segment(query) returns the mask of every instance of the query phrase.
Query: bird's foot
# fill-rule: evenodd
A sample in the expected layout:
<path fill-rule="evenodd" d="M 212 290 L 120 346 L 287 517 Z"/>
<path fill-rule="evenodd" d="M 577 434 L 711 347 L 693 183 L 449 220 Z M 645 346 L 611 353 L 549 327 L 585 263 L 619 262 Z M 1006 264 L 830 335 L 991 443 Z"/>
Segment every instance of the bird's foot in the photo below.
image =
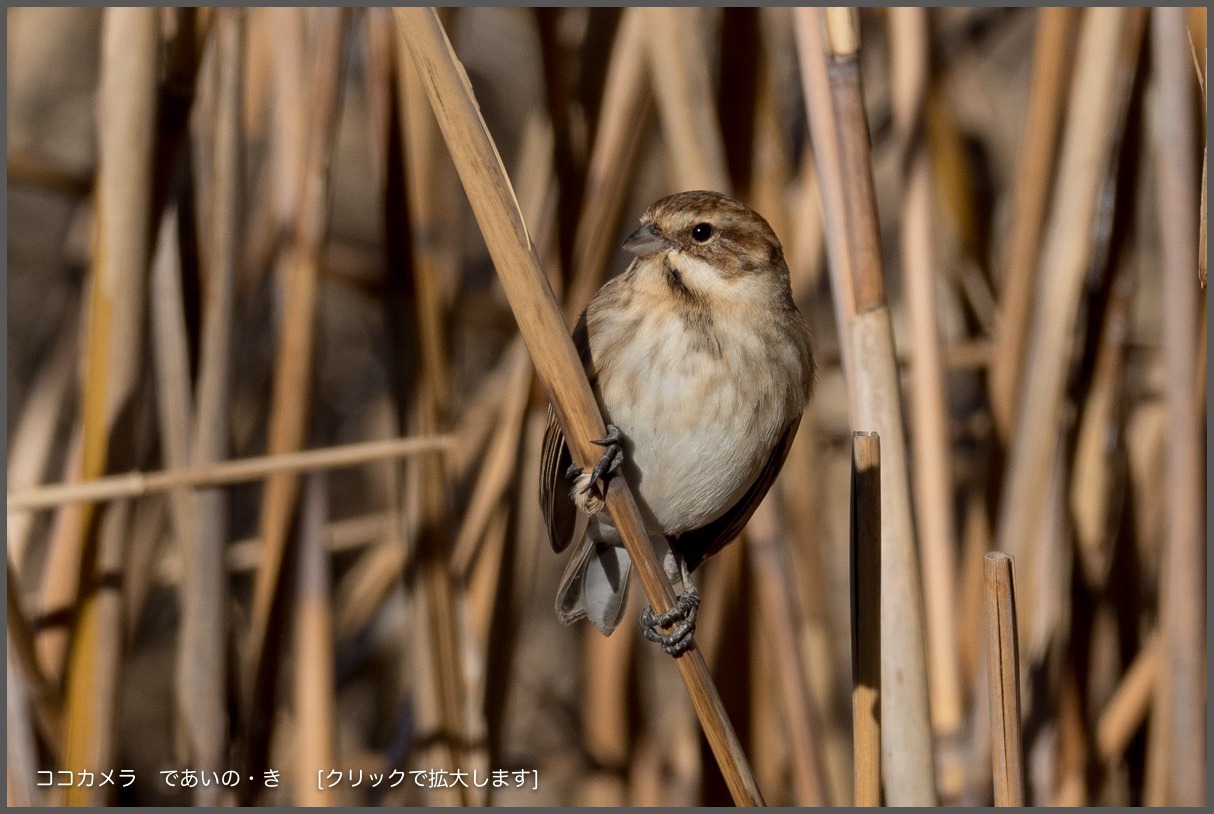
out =
<path fill-rule="evenodd" d="M 575 464 L 570 466 L 566 472 L 567 476 L 575 481 L 573 499 L 580 510 L 590 516 L 597 514 L 604 507 L 605 495 L 605 482 L 619 467 L 622 463 L 624 455 L 622 443 L 622 435 L 618 427 L 612 424 L 607 424 L 607 437 L 591 442 L 597 445 L 605 447 L 605 451 L 593 468 L 588 473 Z"/>
<path fill-rule="evenodd" d="M 694 634 L 700 601 L 699 593 L 689 578 L 684 578 L 684 589 L 670 610 L 661 614 L 655 614 L 649 606 L 642 611 L 640 622 L 645 637 L 650 641 L 661 644 L 665 652 L 675 658 L 692 649 L 694 642 Z M 668 628 L 672 626 L 671 632 L 665 634 L 658 632 L 658 628 Z"/>

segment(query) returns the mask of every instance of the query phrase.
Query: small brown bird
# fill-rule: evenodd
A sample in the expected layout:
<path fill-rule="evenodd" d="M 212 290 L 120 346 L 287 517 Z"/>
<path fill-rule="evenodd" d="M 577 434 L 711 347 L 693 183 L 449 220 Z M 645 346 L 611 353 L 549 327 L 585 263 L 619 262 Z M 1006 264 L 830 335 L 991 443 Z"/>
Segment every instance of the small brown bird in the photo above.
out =
<path fill-rule="evenodd" d="M 669 579 L 684 587 L 674 610 L 657 617 L 647 608 L 641 620 L 646 636 L 675 656 L 689 648 L 699 599 L 688 575 L 703 561 L 738 536 L 772 484 L 784 462 L 812 389 L 814 366 L 809 329 L 791 297 L 789 274 L 779 241 L 764 218 L 732 198 L 716 192 L 690 190 L 655 202 L 642 217 L 642 225 L 622 245 L 637 257 L 624 273 L 606 283 L 589 303 L 572 334 L 608 428 L 604 456 L 589 473 L 573 465 L 559 423 L 550 407 L 542 454 L 540 498 L 551 545 L 558 554 L 574 542 L 579 544 L 563 575 L 555 604 L 558 617 L 567 624 L 587 617 L 607 636 L 617 627 L 626 599 L 631 562 L 604 506 L 605 480 L 619 467 L 632 488 L 648 533 Z M 656 630 L 674 624 L 670 635 Z"/>

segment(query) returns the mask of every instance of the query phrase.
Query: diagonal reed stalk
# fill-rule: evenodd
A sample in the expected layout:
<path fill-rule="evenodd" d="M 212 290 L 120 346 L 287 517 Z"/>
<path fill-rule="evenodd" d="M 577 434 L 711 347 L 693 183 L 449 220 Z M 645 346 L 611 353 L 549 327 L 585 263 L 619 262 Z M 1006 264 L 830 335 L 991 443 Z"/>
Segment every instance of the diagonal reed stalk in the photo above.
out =
<path fill-rule="evenodd" d="M 479 112 L 468 81 L 432 8 L 394 9 L 399 34 L 413 56 L 511 306 L 538 373 L 560 418 L 574 461 L 583 466 L 591 465 L 598 455 L 591 439 L 602 437 L 606 430 L 557 304 L 540 266 L 500 159 Z M 736 803 L 761 805 L 762 799 L 738 740 L 711 681 L 703 656 L 694 650 L 675 661 Z M 658 613 L 674 605 L 673 589 L 654 558 L 635 502 L 623 478 L 615 478 L 608 489 L 607 504 L 650 603 Z"/>

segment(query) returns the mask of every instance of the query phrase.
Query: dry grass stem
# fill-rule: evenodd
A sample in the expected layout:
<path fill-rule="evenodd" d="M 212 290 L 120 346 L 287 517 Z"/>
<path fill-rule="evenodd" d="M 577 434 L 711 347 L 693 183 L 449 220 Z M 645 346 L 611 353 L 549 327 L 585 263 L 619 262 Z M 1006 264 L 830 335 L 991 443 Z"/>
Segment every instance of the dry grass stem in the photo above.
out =
<path fill-rule="evenodd" d="M 141 496 L 183 487 L 209 487 L 259 480 L 280 473 L 298 473 L 312 470 L 354 466 L 374 461 L 430 454 L 451 448 L 455 444 L 452 435 L 426 437 L 410 437 L 367 442 L 275 455 L 260 456 L 174 470 L 109 476 L 76 483 L 56 484 L 22 490 L 8 495 L 9 511 L 44 509 L 72 503 L 89 503 Z"/>
<path fill-rule="evenodd" d="M 1016 607 L 1012 558 L 1000 551 L 987 554 L 984 565 L 986 606 L 987 654 L 991 723 L 993 743 L 992 758 L 995 804 L 999 806 L 1021 806 L 1025 805 L 1023 751 L 1021 739 L 1020 680 Z"/>
<path fill-rule="evenodd" d="M 1011 444 L 996 535 L 999 548 L 1024 562 L 1030 562 L 1029 552 L 1045 509 L 1050 470 L 1056 457 L 1061 407 L 1069 354 L 1059 351 L 1073 342 L 1081 283 L 1089 262 L 1097 200 L 1109 168 L 1116 139 L 1116 128 L 1125 99 L 1117 94 L 1117 66 L 1131 12 L 1119 9 L 1089 9 L 1084 12 L 1065 127 L 1058 162 L 1059 181 L 1054 191 L 1042 247 L 1040 286 L 1034 311 L 1020 407 Z M 1021 607 L 1036 608 L 1037 589 L 1032 578 L 1019 585 Z"/>
<path fill-rule="evenodd" d="M 105 115 L 99 124 L 99 174 L 97 185 L 98 228 L 90 282 L 83 395 L 83 438 L 80 469 L 83 479 L 98 477 L 112 464 L 111 450 L 128 454 L 132 423 L 120 414 L 133 398 L 142 372 L 140 347 L 152 217 L 151 207 L 158 50 L 158 29 L 155 9 L 107 9 L 103 16 L 100 104 Z M 114 708 L 121 651 L 121 589 L 97 586 L 109 566 L 120 572 L 126 505 L 110 506 L 99 525 L 96 511 L 86 506 L 79 527 L 81 594 L 69 657 L 63 767 L 70 771 L 113 765 Z M 95 805 L 107 801 L 106 793 L 98 788 L 68 787 L 62 798 L 69 805 Z"/>
<path fill-rule="evenodd" d="M 1081 12 L 1077 8 L 1038 8 L 1029 103 L 1025 113 L 1023 145 L 1018 160 L 1010 226 L 1000 273 L 1000 294 L 996 335 L 997 350 L 992 357 L 990 380 L 990 399 L 992 412 L 1000 437 L 1008 439 L 1017 410 L 1037 266 L 1041 232 L 1047 210 L 1048 199 L 1075 30 Z"/>
<path fill-rule="evenodd" d="M 1162 244 L 1163 328 L 1164 387 L 1170 427 L 1167 461 L 1167 533 L 1160 590 L 1170 596 L 1162 611 L 1168 680 L 1171 684 L 1171 719 L 1166 730 L 1172 741 L 1168 798 L 1169 804 L 1204 806 L 1206 799 L 1205 718 L 1192 712 L 1204 706 L 1205 590 L 1204 504 L 1202 500 L 1201 426 L 1192 395 L 1192 373 L 1195 368 L 1198 287 L 1192 276 L 1197 239 L 1197 212 L 1196 123 L 1192 114 L 1193 76 L 1184 57 L 1185 13 L 1181 8 L 1152 10 L 1152 54 L 1157 87 L 1156 146 L 1159 164 L 1157 204 Z"/>
<path fill-rule="evenodd" d="M 826 11 L 828 42 L 821 42 L 818 48 L 829 50 L 830 120 L 835 130 L 845 209 L 844 234 L 847 240 L 855 313 L 847 323 L 855 367 L 850 384 L 853 428 L 876 431 L 882 440 L 882 677 L 882 767 L 887 795 L 891 805 L 932 805 L 936 800 L 921 593 L 912 519 L 908 464 L 890 314 L 886 307 L 868 128 L 858 57 L 858 33 L 844 30 L 854 21 L 847 10 Z M 811 118 L 827 111 L 810 109 Z"/>
<path fill-rule="evenodd" d="M 827 238 L 826 245 L 836 323 L 838 327 L 843 372 L 848 383 L 848 397 L 854 413 L 855 407 L 854 367 L 851 344 L 847 328 L 856 309 L 852 280 L 852 261 L 842 218 L 845 209 L 844 188 L 833 112 L 825 49 L 821 46 L 822 11 L 810 8 L 797 8 L 794 12 L 800 70 L 813 147 L 814 162 Z"/>
<path fill-rule="evenodd" d="M 854 771 L 854 804 L 858 806 L 880 806 L 882 799 L 882 732 L 880 708 L 882 703 L 882 589 L 884 565 L 882 548 L 881 451 L 880 437 L 875 433 L 854 431 L 852 438 L 851 539 L 852 701 Z"/>
<path fill-rule="evenodd" d="M 947 393 L 936 298 L 936 263 L 933 248 L 935 222 L 931 159 L 927 143 L 916 137 L 923 132 L 923 112 L 927 95 L 929 43 L 927 10 L 903 8 L 890 10 L 890 31 L 894 121 L 907 154 L 908 175 L 903 206 L 902 263 L 909 327 L 913 339 L 910 390 L 910 428 L 913 447 L 914 491 L 918 537 L 921 544 L 932 722 L 937 737 L 948 743 L 958 735 L 962 722 L 954 602 L 956 536 L 952 519 L 953 493 L 950 468 Z M 957 778 L 960 773 L 942 768 L 942 777 Z M 952 798 L 957 789 L 951 784 L 945 795 Z"/>

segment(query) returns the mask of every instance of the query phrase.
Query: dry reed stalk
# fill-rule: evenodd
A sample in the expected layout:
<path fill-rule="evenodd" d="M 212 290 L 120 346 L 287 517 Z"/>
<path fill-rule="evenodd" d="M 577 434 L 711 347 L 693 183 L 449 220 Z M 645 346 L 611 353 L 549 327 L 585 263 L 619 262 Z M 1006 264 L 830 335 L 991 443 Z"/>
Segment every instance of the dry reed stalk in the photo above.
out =
<path fill-rule="evenodd" d="M 55 436 L 60 418 L 72 389 L 77 349 L 80 339 L 78 332 L 78 307 L 71 303 L 47 358 L 36 374 L 11 437 L 7 467 L 7 488 L 35 486 L 43 481 L 55 443 Z M 33 525 L 33 513 L 8 511 L 6 519 L 7 549 L 10 565 L 20 573 L 23 569 L 26 548 Z"/>
<path fill-rule="evenodd" d="M 1021 673 L 1022 720 L 1045 720 L 1046 734 L 1035 737 L 1027 744 L 1023 758 L 1027 771 L 1027 795 L 1034 800 L 1048 800 L 1053 790 L 1053 767 L 1057 765 L 1059 719 L 1066 725 L 1065 710 L 1058 718 L 1050 719 L 1054 695 L 1064 680 L 1062 660 L 1051 656 L 1067 646 L 1070 628 L 1072 588 L 1073 550 L 1067 543 L 1069 530 L 1066 508 L 1066 462 L 1063 455 L 1058 453 L 1047 475 L 1047 501 L 1035 531 L 1035 543 L 1023 573 L 1036 590 L 1036 603 L 1029 607 L 1018 601 L 1019 607 L 1026 609 L 1022 618 L 1018 620 L 1018 628 L 1022 628 L 1019 656 L 1031 667 Z M 994 748 L 993 742 L 980 748 Z M 1033 675 L 1036 680 L 1030 683 L 1028 675 Z"/>
<path fill-rule="evenodd" d="M 703 9 L 687 8 L 680 9 L 651 7 L 644 11 L 651 80 L 669 156 L 672 163 L 672 176 L 681 189 L 697 188 L 728 192 L 730 188 L 724 145 L 717 117 L 709 72 L 707 14 Z"/>
<path fill-rule="evenodd" d="M 456 441 L 451 435 L 399 438 L 350 444 L 304 451 L 245 458 L 158 472 L 139 472 L 102 477 L 76 483 L 63 483 L 29 488 L 12 493 L 7 498 L 9 511 L 43 509 L 74 503 L 92 503 L 143 496 L 182 487 L 207 487 L 254 481 L 286 473 L 293 474 L 313 470 L 353 466 L 373 461 L 432 454 L 451 448 Z"/>
<path fill-rule="evenodd" d="M 811 8 L 796 8 L 794 14 L 799 63 L 812 142 L 818 190 L 821 196 L 821 210 L 825 227 L 827 259 L 844 376 L 848 384 L 848 398 L 854 414 L 855 408 L 854 366 L 851 343 L 847 327 L 856 311 L 855 296 L 852 287 L 852 263 L 849 244 L 842 237 L 845 233 L 843 218 L 845 209 L 844 188 L 837 136 L 834 128 L 830 85 L 825 51 L 820 44 L 822 11 Z M 802 195 L 807 197 L 811 191 L 805 188 Z"/>
<path fill-rule="evenodd" d="M 769 789 L 768 805 L 775 807 L 788 805 L 796 793 L 793 788 L 787 744 L 787 735 L 780 709 L 776 708 L 776 699 L 780 698 L 778 675 L 763 627 L 764 621 L 760 613 L 750 613 L 745 639 L 749 646 L 746 653 L 750 674 L 747 681 L 748 723 L 749 730 L 747 747 L 752 758 L 757 781 L 762 788 Z M 754 571 L 749 570 L 750 584 L 747 589 L 752 592 L 760 582 Z"/>
<path fill-rule="evenodd" d="M 304 443 L 311 385 L 318 281 L 318 266 L 329 214 L 330 164 L 335 144 L 342 85 L 341 80 L 347 13 L 340 10 L 314 12 L 315 34 L 309 84 L 311 118 L 305 133 L 295 142 L 300 170 L 299 200 L 289 242 L 279 259 L 284 303 L 273 377 L 267 447 L 270 454 L 286 454 L 298 450 Z M 248 768 L 256 773 L 265 757 L 271 725 L 263 707 L 272 705 L 276 646 L 273 634 L 281 609 L 280 590 L 289 530 L 299 490 L 299 477 L 293 472 L 278 472 L 265 480 L 260 525 L 264 549 L 254 584 L 243 693 L 243 710 L 250 727 L 247 749 Z M 282 86 L 303 93 L 304 79 L 298 74 L 285 80 Z"/>
<path fill-rule="evenodd" d="M 477 108 L 470 85 L 433 10 L 395 9 L 398 31 L 416 61 L 441 128 L 534 363 L 559 416 L 575 463 L 586 465 L 598 457 L 591 440 L 606 431 L 556 303 L 539 264 L 500 159 Z M 675 660 L 737 803 L 759 803 L 761 797 L 699 653 L 693 651 Z M 652 606 L 659 613 L 673 605 L 673 592 L 652 555 L 636 505 L 623 479 L 615 478 L 608 489 L 607 504 Z"/>
<path fill-rule="evenodd" d="M 57 684 L 50 679 L 39 666 L 32 625 L 24 611 L 21 590 L 10 562 L 7 574 L 6 628 L 8 646 L 10 678 L 15 671 L 22 685 L 18 688 L 20 699 L 9 697 L 9 712 L 10 736 L 16 734 L 12 727 L 17 726 L 19 719 L 33 724 L 55 760 L 62 755 L 63 697 Z M 35 779 L 32 775 L 19 781 L 22 785 Z M 12 709 L 14 704 L 29 710 L 28 717 L 23 709 Z"/>
<path fill-rule="evenodd" d="M 1150 710 L 1154 691 L 1159 684 L 1160 670 L 1164 655 L 1158 634 L 1152 634 L 1143 644 L 1134 660 L 1122 677 L 1116 689 L 1106 703 L 1096 722 L 1095 735 L 1095 759 L 1107 767 L 1124 753 L 1133 737 L 1143 724 Z M 1083 772 L 1078 770 L 1062 780 L 1052 805 L 1083 805 L 1085 792 Z"/>
<path fill-rule="evenodd" d="M 1123 425 L 1125 391 L 1123 374 L 1134 277 L 1131 264 L 1123 263 L 1115 272 L 1090 385 L 1081 416 L 1072 459 L 1069 498 L 1070 513 L 1074 524 L 1078 559 L 1088 583 L 1095 586 L 1104 585 L 1113 555 L 1112 547 L 1117 528 L 1118 498 L 1125 485 L 1125 469 L 1115 452 L 1120 443 L 1120 429 Z"/>
<path fill-rule="evenodd" d="M 9 644 L 6 669 L 6 804 L 10 807 L 27 807 L 46 804 L 45 796 L 37 785 L 38 758 L 37 747 L 24 680 L 20 670 L 16 668 L 12 645 Z"/>
<path fill-rule="evenodd" d="M 1200 203 L 1198 253 L 1198 278 L 1203 291 L 1207 286 L 1207 170 L 1208 146 L 1203 151 Z"/>
<path fill-rule="evenodd" d="M 422 370 L 415 400 L 415 421 L 421 432 L 436 432 L 449 423 L 452 397 L 446 362 L 443 320 L 446 306 L 441 297 L 442 281 L 456 277 L 451 255 L 435 251 L 441 247 L 425 237 L 441 233 L 446 213 L 436 205 L 440 202 L 438 168 L 442 159 L 442 140 L 426 99 L 423 76 L 398 41 L 396 59 L 405 165 L 405 193 L 415 239 L 411 261 Z M 415 464 L 420 482 L 420 523 L 416 546 L 418 571 L 414 588 L 424 611 L 418 622 L 427 627 L 426 639 L 431 649 L 428 672 L 419 673 L 420 692 L 432 696 L 431 704 L 441 736 L 434 749 L 422 751 L 421 760 L 446 760 L 458 766 L 480 759 L 469 751 L 473 693 L 467 685 L 460 603 L 450 558 L 449 521 L 449 479 L 443 459 L 427 455 Z M 451 795 L 462 805 L 473 804 L 471 789 L 460 787 Z"/>
<path fill-rule="evenodd" d="M 83 198 L 89 195 L 93 188 L 93 176 L 65 166 L 52 158 L 28 152 L 20 148 L 10 146 L 7 151 L 7 177 L 10 184 L 30 185 L 52 192 L 74 198 Z"/>
<path fill-rule="evenodd" d="M 986 555 L 984 564 L 986 607 L 987 651 L 991 723 L 994 745 L 992 750 L 995 806 L 1023 806 L 1025 800 L 1020 715 L 1020 680 L 1016 610 L 1012 558 L 1003 552 L 993 552 Z"/>
<path fill-rule="evenodd" d="M 526 408 L 531 391 L 532 369 L 522 346 L 513 346 L 512 350 L 522 361 L 514 366 L 513 376 L 502 395 L 502 411 L 486 452 L 452 548 L 451 563 L 455 574 L 465 576 L 471 571 L 478 553 L 478 547 L 490 518 L 513 481 Z"/>
<path fill-rule="evenodd" d="M 951 799 L 958 793 L 961 773 L 953 743 L 963 722 L 955 629 L 953 496 L 946 388 L 936 297 L 936 263 L 933 251 L 934 209 L 931 155 L 922 135 L 929 68 L 929 34 L 926 8 L 894 8 L 889 11 L 894 120 L 900 152 L 904 153 L 908 174 L 902 214 L 902 262 L 912 360 L 910 386 L 916 520 L 922 555 L 932 726 L 941 747 L 940 776 L 944 797 Z"/>
<path fill-rule="evenodd" d="M 633 665 L 633 655 L 636 638 L 636 625 L 625 625 L 610 637 L 603 637 L 596 631 L 587 631 L 583 637 L 580 669 L 582 681 L 581 704 L 582 744 L 596 765 L 617 779 L 627 771 L 630 754 L 630 715 L 628 709 L 629 672 Z M 627 805 L 627 789 L 621 785 L 614 791 L 621 805 Z"/>
<path fill-rule="evenodd" d="M 503 405 L 500 396 L 515 373 L 518 366 L 527 363 L 522 338 L 516 335 L 507 346 L 495 366 L 482 381 L 459 417 L 454 433 L 455 441 L 448 453 L 450 470 L 454 480 L 461 481 L 466 477 L 476 462 L 480 461 L 487 446 Z"/>
<path fill-rule="evenodd" d="M 175 208 L 168 208 L 163 216 L 152 267 L 151 308 L 153 367 L 157 386 L 156 401 L 163 466 L 167 470 L 179 470 L 189 467 L 194 408 L 182 289 L 178 215 Z M 182 588 L 182 630 L 175 675 L 176 710 L 181 717 L 188 758 L 202 771 L 221 769 L 217 761 L 221 755 L 215 750 L 204 756 L 196 750 L 196 733 L 222 725 L 226 711 L 223 705 L 208 708 L 207 715 L 200 714 L 199 704 L 202 700 L 195 682 L 205 675 L 197 658 L 199 630 L 196 626 L 196 615 L 200 606 L 214 602 L 218 597 L 198 596 L 194 568 L 188 567 Z M 176 545 L 192 565 L 197 545 L 197 516 L 194 498 L 188 487 L 178 487 L 168 492 L 171 526 Z M 218 802 L 219 786 L 209 784 L 204 788 L 200 785 L 193 800 L 200 805 L 213 805 Z M 211 627 L 204 635 L 217 632 Z"/>
<path fill-rule="evenodd" d="M 39 585 L 36 615 L 40 623 L 35 635 L 39 664 L 51 681 L 58 687 L 62 679 L 69 641 L 70 613 L 76 602 L 80 584 L 83 552 L 81 544 L 86 508 L 86 504 L 69 504 L 59 508 L 55 515 L 49 535 L 47 561 Z M 69 482 L 79 477 L 83 445 L 83 430 L 78 422 L 70 440 L 64 471 L 64 481 Z"/>
<path fill-rule="evenodd" d="M 130 422 L 119 415 L 134 396 L 144 368 L 140 365 L 145 283 L 150 242 L 159 40 L 156 9 L 107 9 L 102 20 L 102 57 L 99 94 L 99 164 L 97 186 L 97 230 L 89 294 L 83 393 L 81 475 L 86 479 L 104 474 L 113 450 L 125 450 L 130 439 Z M 98 577 L 121 570 L 125 505 L 116 504 L 103 513 L 102 523 L 97 523 L 98 509 L 85 506 L 79 529 L 81 595 L 71 646 L 65 717 L 66 730 L 62 768 L 69 771 L 98 770 L 114 765 L 115 707 L 121 644 L 121 589 L 98 586 Z M 104 803 L 107 795 L 100 788 L 70 787 L 65 790 L 64 801 L 72 805 Z"/>
<path fill-rule="evenodd" d="M 882 613 L 883 574 L 881 448 L 879 434 L 853 430 L 852 437 L 850 568 L 851 574 L 853 771 L 853 805 L 870 807 L 881 805 L 882 758 L 882 643 L 883 634 Z"/>
<path fill-rule="evenodd" d="M 603 281 L 612 249 L 613 227 L 619 221 L 630 182 L 634 174 L 642 142 L 653 112 L 653 87 L 649 74 L 648 50 L 646 28 L 647 12 L 634 8 L 623 9 L 610 56 L 600 107 L 598 124 L 586 172 L 585 192 L 574 238 L 571 283 L 563 304 L 566 321 L 570 326 Z"/>
<path fill-rule="evenodd" d="M 773 704 L 776 697 L 781 700 L 781 715 L 790 746 L 795 794 L 792 803 L 802 806 L 828 805 L 819 746 L 819 719 L 808 683 L 808 672 L 801 647 L 802 612 L 793 581 L 788 539 L 781 531 L 781 518 L 772 498 L 762 501 L 747 525 L 746 548 L 759 601 L 759 615 L 765 636 L 758 644 L 773 655 L 776 696 L 763 698 L 764 704 Z"/>
<path fill-rule="evenodd" d="M 1165 550 L 1160 592 L 1169 595 L 1162 618 L 1168 679 L 1171 683 L 1171 718 L 1166 729 L 1172 742 L 1168 794 L 1169 804 L 1203 806 L 1206 800 L 1205 701 L 1205 585 L 1204 506 L 1202 494 L 1201 424 L 1192 395 L 1192 376 L 1195 368 L 1197 299 L 1199 289 L 1193 279 L 1197 238 L 1196 125 L 1192 114 L 1193 74 L 1185 58 L 1186 32 L 1184 9 L 1157 9 L 1152 12 L 1152 49 L 1156 86 L 1155 146 L 1158 169 L 1157 207 L 1160 220 L 1164 325 L 1163 329 L 1164 387 L 1169 423 L 1167 463 L 1167 513 Z"/>
<path fill-rule="evenodd" d="M 998 317 L 989 381 L 991 410 L 999 437 L 1009 439 L 1017 410 L 1042 229 L 1045 218 L 1074 37 L 1080 14 L 1076 8 L 1038 8 L 1028 106 L 1025 115 L 1022 145 L 1017 161 L 1008 236 L 1001 260 Z"/>
<path fill-rule="evenodd" d="M 419 79 L 404 49 L 397 48 L 395 52 L 400 123 L 405 161 L 405 187 L 409 218 L 415 245 L 412 259 L 419 334 L 422 377 L 431 382 L 431 396 L 436 399 L 439 419 L 445 422 L 450 411 L 451 385 L 445 350 L 444 308 L 440 296 L 440 280 L 457 276 L 451 256 L 440 251 L 441 245 L 433 236 L 439 235 L 450 220 L 442 196 L 438 194 L 440 187 L 439 169 L 444 166 L 442 140 Z"/>
<path fill-rule="evenodd" d="M 127 644 L 134 642 L 144 607 L 154 583 L 157 558 L 167 535 L 168 521 L 168 506 L 161 495 L 134 502 L 129 535 L 130 540 L 125 561 L 123 579 L 125 628 L 124 634 Z"/>
<path fill-rule="evenodd" d="M 1134 660 L 1124 674 L 1116 690 L 1107 702 L 1097 722 L 1095 736 L 1097 757 L 1104 762 L 1111 761 L 1124 752 L 1133 736 L 1145 719 L 1149 709 L 1153 687 L 1159 679 L 1164 655 L 1158 635 L 1153 635 L 1143 645 Z"/>
<path fill-rule="evenodd" d="M 67 675 L 66 733 L 62 766 L 69 771 L 97 771 L 116 765 L 119 691 L 125 632 L 122 578 L 131 505 L 129 501 L 119 501 L 108 507 L 101 515 L 96 533 L 95 586 L 82 596 L 74 632 Z M 64 802 L 72 806 L 94 806 L 107 804 L 108 794 L 105 788 L 73 785 L 65 790 Z"/>
<path fill-rule="evenodd" d="M 215 119 L 207 245 L 194 424 L 190 436 L 190 462 L 195 465 L 214 464 L 228 457 L 228 444 L 235 289 L 240 245 L 239 223 L 242 217 L 242 80 L 244 64 L 246 11 L 222 8 L 215 12 L 216 41 L 213 56 L 216 66 Z M 200 770 L 220 769 L 227 742 L 227 571 L 224 561 L 228 522 L 228 495 L 221 489 L 195 490 L 191 499 L 194 514 L 193 549 L 184 552 L 187 578 L 183 589 L 181 641 L 177 678 L 178 706 L 186 720 L 191 755 Z M 195 798 L 198 805 L 218 804 L 217 793 L 198 787 Z"/>
<path fill-rule="evenodd" d="M 826 24 L 817 48 L 826 51 L 829 62 L 830 107 L 810 109 L 811 117 L 827 115 L 835 133 L 845 209 L 842 233 L 828 232 L 828 241 L 847 240 L 854 313 L 847 323 L 853 361 L 857 363 L 849 381 L 852 427 L 876 431 L 882 440 L 882 678 L 882 761 L 887 797 L 891 805 L 933 805 L 936 801 L 921 593 L 911 510 L 909 475 L 891 321 L 885 298 L 868 132 L 859 62 L 859 43 L 854 10 L 833 7 L 822 12 Z"/>
<path fill-rule="evenodd" d="M 328 556 L 324 541 L 324 528 L 328 512 L 328 489 L 324 473 L 312 473 L 306 478 L 301 509 L 293 617 L 294 639 L 294 696 L 296 764 L 293 804 L 307 806 L 326 806 L 332 804 L 332 791 L 320 788 L 319 775 L 335 766 L 336 753 L 334 736 L 335 704 L 332 610 L 329 597 L 330 587 Z"/>
<path fill-rule="evenodd" d="M 1118 88 L 1119 64 L 1131 13 L 1120 9 L 1088 9 L 1084 13 L 1062 143 L 1059 150 L 1058 175 L 1042 246 L 1039 287 L 1024 370 L 1022 397 L 1011 442 L 996 534 L 998 548 L 1025 562 L 1031 562 L 1030 551 L 1046 506 L 1049 474 L 1057 453 L 1065 380 L 1078 311 L 1083 277 L 1089 265 L 1097 200 L 1114 157 L 1119 122 L 1128 87 Z M 1021 607 L 1038 608 L 1038 588 L 1030 574 L 1019 586 Z"/>
<path fill-rule="evenodd" d="M 478 546 L 481 552 L 473 564 L 465 579 L 467 585 L 465 602 L 467 622 L 471 635 L 470 645 L 477 650 L 476 659 L 483 669 L 489 647 L 500 583 L 506 570 L 504 565 L 509 527 L 509 504 L 502 498 L 495 507 L 484 528 L 483 537 Z M 475 702 L 483 706 L 483 697 Z M 483 686 L 477 696 L 483 696 Z"/>
<path fill-rule="evenodd" d="M 386 534 L 378 544 L 369 547 L 343 576 L 335 589 L 335 601 L 334 638 L 340 642 L 348 641 L 366 628 L 400 579 L 408 561 L 408 552 L 402 541 Z"/>

